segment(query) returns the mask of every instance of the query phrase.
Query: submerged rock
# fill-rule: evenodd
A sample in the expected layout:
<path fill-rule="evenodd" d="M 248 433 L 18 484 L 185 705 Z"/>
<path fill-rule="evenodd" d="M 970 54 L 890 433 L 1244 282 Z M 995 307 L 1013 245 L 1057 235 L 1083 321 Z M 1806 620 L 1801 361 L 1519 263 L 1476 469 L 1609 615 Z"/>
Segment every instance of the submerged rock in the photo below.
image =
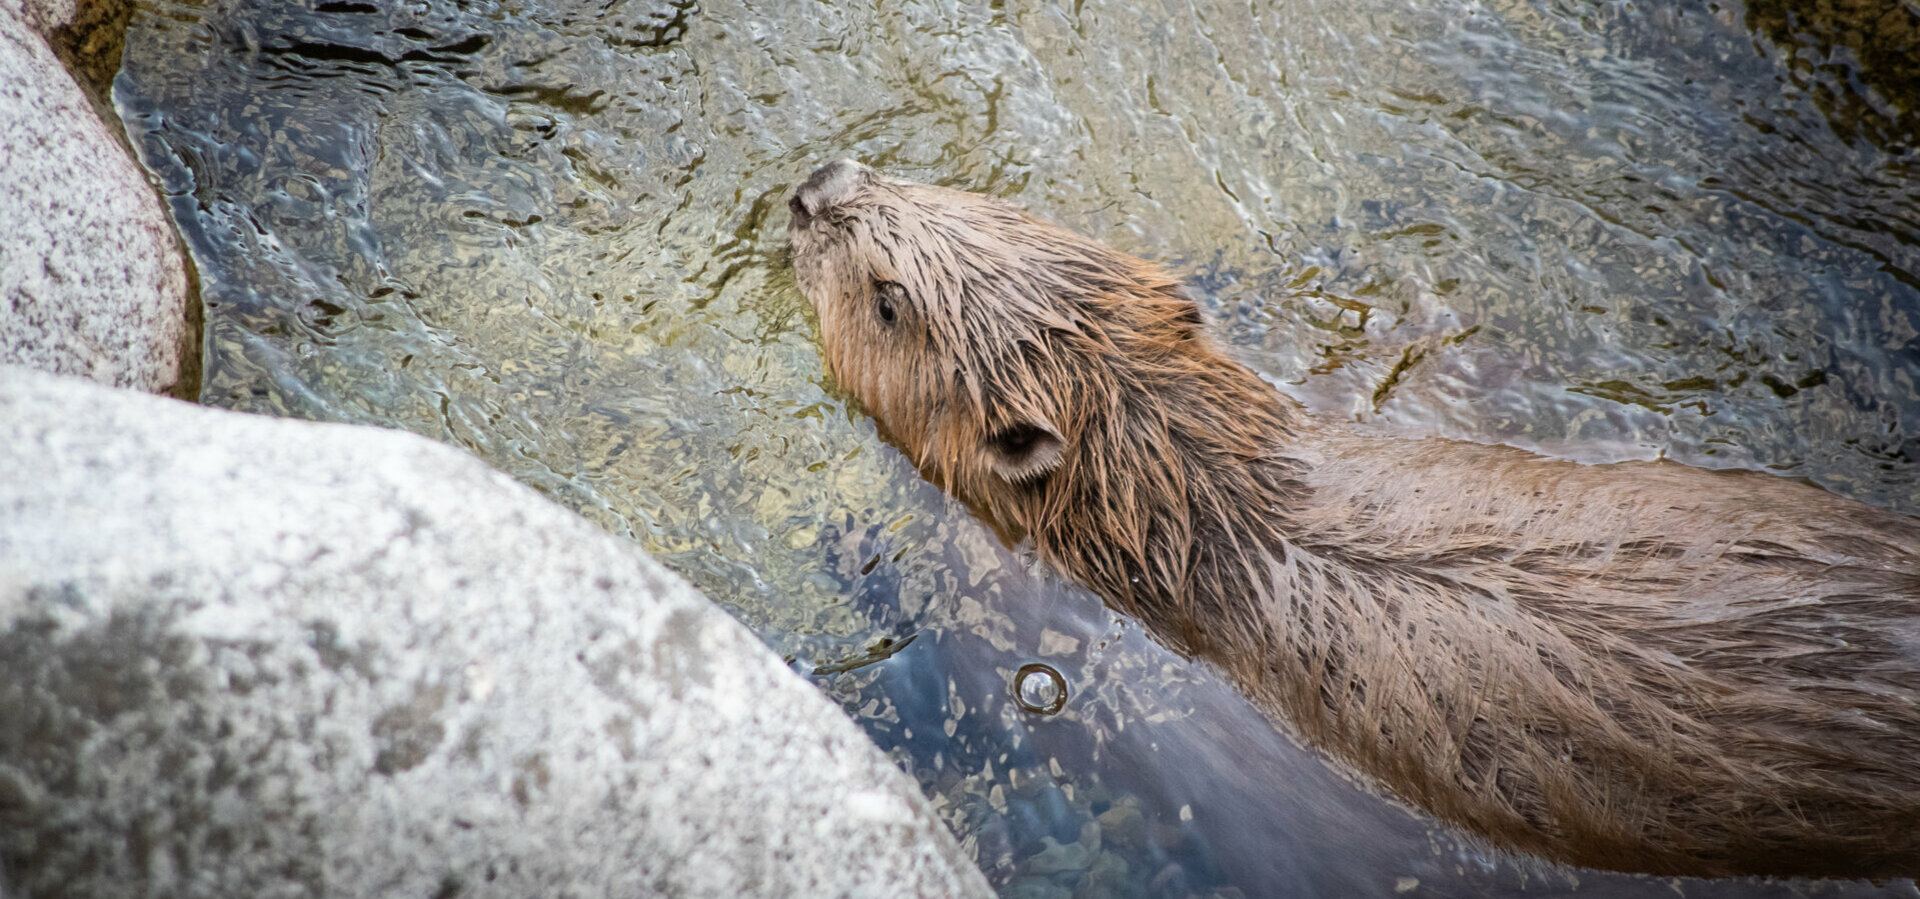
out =
<path fill-rule="evenodd" d="M 825 698 L 782 666 L 750 633 L 642 553 L 460 452 L 405 433 L 238 415 L 0 366 L 0 893 L 8 896 L 985 895 L 987 886 L 915 788 Z"/>
<path fill-rule="evenodd" d="M 75 13 L 73 3 L 0 0 L 0 331 L 0 361 L 85 377 L 107 384 L 154 392 L 189 391 L 190 349 L 196 342 L 190 323 L 188 285 L 179 245 L 152 187 L 42 36 L 68 23 Z"/>

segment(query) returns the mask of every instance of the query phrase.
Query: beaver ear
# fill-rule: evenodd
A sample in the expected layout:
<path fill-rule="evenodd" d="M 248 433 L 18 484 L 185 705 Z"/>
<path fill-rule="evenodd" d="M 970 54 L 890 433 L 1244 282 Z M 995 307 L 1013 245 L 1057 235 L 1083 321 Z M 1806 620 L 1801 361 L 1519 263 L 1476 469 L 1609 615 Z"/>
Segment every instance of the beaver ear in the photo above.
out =
<path fill-rule="evenodd" d="M 984 442 L 990 465 L 995 473 L 1010 483 L 1021 484 L 1040 479 L 1060 464 L 1065 442 L 1052 424 L 1042 421 L 1023 421 L 1007 426 L 989 436 Z"/>

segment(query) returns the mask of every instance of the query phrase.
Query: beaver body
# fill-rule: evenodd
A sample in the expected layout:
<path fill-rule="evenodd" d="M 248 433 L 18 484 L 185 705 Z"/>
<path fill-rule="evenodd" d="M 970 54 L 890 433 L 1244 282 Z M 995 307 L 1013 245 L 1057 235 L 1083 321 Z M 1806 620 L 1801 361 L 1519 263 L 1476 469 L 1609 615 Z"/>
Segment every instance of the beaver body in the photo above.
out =
<path fill-rule="evenodd" d="M 790 243 L 797 280 L 818 312 L 827 366 L 924 472 L 1178 650 L 1210 661 L 1311 742 L 1409 800 L 1496 843 L 1581 865 L 1658 873 L 1908 876 L 1920 873 L 1920 522 L 1763 473 L 1706 471 L 1664 462 L 1587 466 L 1461 441 L 1369 438 L 1312 417 L 1209 340 L 1196 305 L 1163 270 L 979 195 L 890 179 L 845 160 L 821 168 L 793 195 Z"/>

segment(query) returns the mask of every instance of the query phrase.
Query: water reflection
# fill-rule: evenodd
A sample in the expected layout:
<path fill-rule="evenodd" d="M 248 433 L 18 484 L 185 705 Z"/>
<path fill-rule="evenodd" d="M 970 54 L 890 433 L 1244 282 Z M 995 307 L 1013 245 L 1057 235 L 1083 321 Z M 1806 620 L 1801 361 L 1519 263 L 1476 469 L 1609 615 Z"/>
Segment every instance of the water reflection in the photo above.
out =
<path fill-rule="evenodd" d="M 1807 97 L 1821 110 L 1833 131 L 1845 140 L 1866 140 L 1890 154 L 1904 154 L 1914 149 L 1916 136 L 1920 134 L 1920 107 L 1912 102 L 1920 92 L 1920 10 L 1910 5 L 1837 0 L 1756 0 L 1746 7 L 1746 27 L 1768 38 L 1786 58 L 1790 89 Z"/>
<path fill-rule="evenodd" d="M 1516 443 L 1587 461 L 1669 455 L 1698 465 L 1765 467 L 1920 513 L 1920 185 L 1915 176 L 1911 11 L 1840 4 L 1350 0 L 1239 4 L 1044 2 L 843 5 L 672 0 L 276 4 L 210 0 L 144 3 L 133 24 L 116 101 L 195 255 L 208 304 L 207 403 L 258 412 L 401 427 L 458 445 L 651 551 L 732 609 L 846 707 L 922 784 L 1008 895 L 1712 895 L 1869 894 L 1874 886 L 1676 883 L 1560 869 L 1489 853 L 1365 792 L 1294 745 L 1208 673 L 1160 650 L 1086 594 L 1042 577 L 928 485 L 823 381 L 806 310 L 781 259 L 786 191 L 818 162 L 851 154 L 895 175 L 996 193 L 1129 251 L 1175 264 L 1241 356 L 1316 409 L 1374 429 Z M 1024 663 L 1046 664 L 1074 688 L 1053 716 L 1026 713 L 1008 687 Z"/>

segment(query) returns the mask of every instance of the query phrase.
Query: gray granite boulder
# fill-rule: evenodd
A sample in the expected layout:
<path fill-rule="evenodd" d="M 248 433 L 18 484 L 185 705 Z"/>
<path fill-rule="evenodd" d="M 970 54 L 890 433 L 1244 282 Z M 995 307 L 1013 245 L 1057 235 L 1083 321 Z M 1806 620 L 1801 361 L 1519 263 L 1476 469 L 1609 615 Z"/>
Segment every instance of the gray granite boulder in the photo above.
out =
<path fill-rule="evenodd" d="M 0 365 L 0 896 L 306 896 L 985 896 L 987 885 L 911 783 L 835 707 L 773 657 L 751 634 L 641 552 L 458 451 L 403 433 L 239 415 Z"/>
<path fill-rule="evenodd" d="M 0 0 L 0 16 L 9 15 L 21 21 L 35 32 L 44 37 L 58 29 L 69 25 L 78 15 L 81 0 Z"/>
<path fill-rule="evenodd" d="M 73 2 L 0 0 L 0 362 L 82 376 L 107 384 L 155 392 L 179 391 L 196 338 L 190 329 L 188 284 L 178 241 L 165 218 L 157 194 L 42 37 L 76 15 Z"/>

